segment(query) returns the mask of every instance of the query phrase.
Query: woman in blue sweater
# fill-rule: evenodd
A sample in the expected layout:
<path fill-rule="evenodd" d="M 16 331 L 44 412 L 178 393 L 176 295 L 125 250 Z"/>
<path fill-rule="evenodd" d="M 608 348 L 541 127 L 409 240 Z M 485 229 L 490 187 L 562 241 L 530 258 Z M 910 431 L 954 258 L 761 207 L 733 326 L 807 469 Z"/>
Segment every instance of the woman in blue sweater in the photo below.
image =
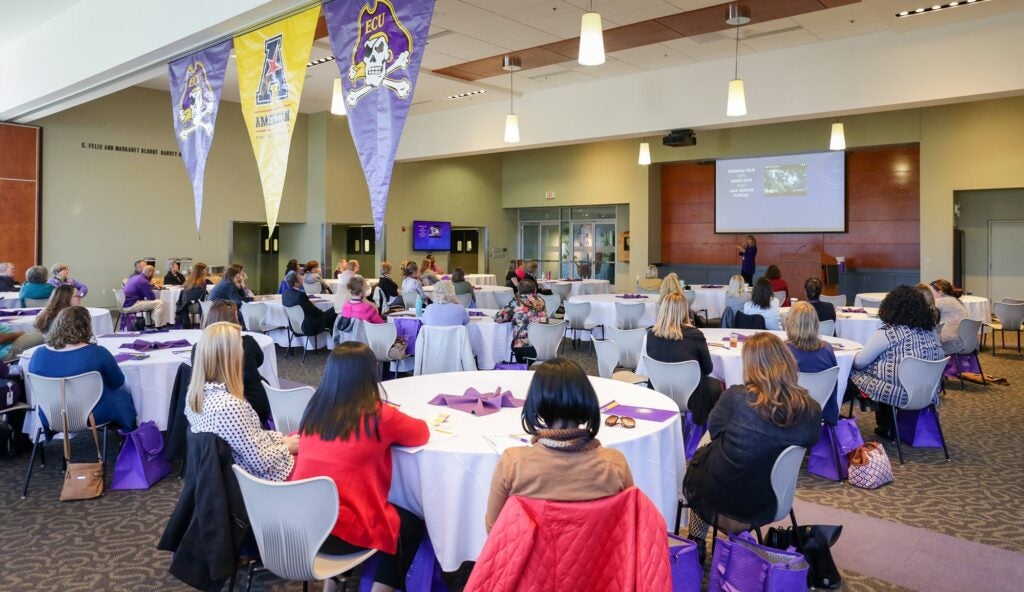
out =
<path fill-rule="evenodd" d="M 40 376 L 54 378 L 70 377 L 93 371 L 99 372 L 103 380 L 103 393 L 92 412 L 97 424 L 112 422 L 124 429 L 133 429 L 136 424 L 136 412 L 130 392 L 125 385 L 125 377 L 111 353 L 105 348 L 94 343 L 89 310 L 80 306 L 72 306 L 61 311 L 52 324 L 45 346 L 38 348 L 32 355 L 29 365 L 29 372 Z M 43 426 L 49 428 L 47 418 L 40 416 Z"/>

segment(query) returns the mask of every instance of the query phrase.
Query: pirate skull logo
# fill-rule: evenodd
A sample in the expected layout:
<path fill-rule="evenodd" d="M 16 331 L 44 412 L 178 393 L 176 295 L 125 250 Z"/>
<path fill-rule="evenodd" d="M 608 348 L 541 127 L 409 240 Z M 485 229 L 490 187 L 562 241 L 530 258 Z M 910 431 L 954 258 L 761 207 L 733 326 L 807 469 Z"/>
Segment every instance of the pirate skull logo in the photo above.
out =
<path fill-rule="evenodd" d="M 348 73 L 348 79 L 354 83 L 361 78 L 364 83 L 360 86 L 353 86 L 346 96 L 346 102 L 349 107 L 354 107 L 361 98 L 381 87 L 389 89 L 400 99 L 409 99 L 413 86 L 408 78 L 399 78 L 394 74 L 399 70 L 406 70 L 410 64 L 412 45 L 412 37 L 402 24 L 398 21 L 393 8 L 386 0 L 375 3 L 373 11 L 369 11 L 366 5 L 360 13 L 359 24 L 360 34 L 353 49 L 352 63 Z"/>
<path fill-rule="evenodd" d="M 214 107 L 213 94 L 206 76 L 205 69 L 202 64 L 197 62 L 187 70 L 188 82 L 183 90 L 183 94 L 178 113 L 178 119 L 183 124 L 179 137 L 182 141 L 201 128 L 208 134 L 213 134 L 213 124 L 206 119 L 212 115 Z"/>

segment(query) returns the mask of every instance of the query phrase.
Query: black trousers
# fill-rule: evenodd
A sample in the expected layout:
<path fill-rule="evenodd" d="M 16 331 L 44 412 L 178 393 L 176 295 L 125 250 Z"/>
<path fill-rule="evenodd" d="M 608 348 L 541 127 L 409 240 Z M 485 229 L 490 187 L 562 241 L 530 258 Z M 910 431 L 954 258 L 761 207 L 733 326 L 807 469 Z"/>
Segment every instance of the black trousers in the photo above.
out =
<path fill-rule="evenodd" d="M 425 524 L 420 518 L 411 512 L 399 506 L 394 506 L 398 513 L 400 520 L 400 527 L 396 552 L 392 555 L 379 551 L 380 559 L 373 581 L 398 589 L 404 589 L 406 576 L 425 533 Z M 341 555 L 365 551 L 366 548 L 353 545 L 331 534 L 322 545 L 320 551 L 326 554 Z"/>
<path fill-rule="evenodd" d="M 744 279 L 744 280 L 748 286 L 752 286 L 753 284 L 753 272 L 741 272 L 741 274 Z"/>

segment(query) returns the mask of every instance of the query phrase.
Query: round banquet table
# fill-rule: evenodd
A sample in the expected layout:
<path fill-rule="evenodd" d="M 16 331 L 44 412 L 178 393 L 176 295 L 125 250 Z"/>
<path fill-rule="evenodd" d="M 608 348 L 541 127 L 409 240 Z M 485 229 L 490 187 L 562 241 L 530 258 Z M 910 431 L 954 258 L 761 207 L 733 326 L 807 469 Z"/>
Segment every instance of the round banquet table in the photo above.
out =
<path fill-rule="evenodd" d="M 19 292 L 0 292 L 0 308 L 16 308 L 20 307 L 21 301 L 19 294 Z"/>
<path fill-rule="evenodd" d="M 486 285 L 484 286 L 474 286 L 474 292 L 476 303 L 476 307 L 482 309 L 499 309 L 504 307 L 513 297 L 513 289 L 507 287 Z M 428 298 L 431 296 L 434 286 L 425 286 L 423 289 Z"/>
<path fill-rule="evenodd" d="M 191 345 L 143 352 L 149 356 L 144 359 L 123 361 L 118 363 L 125 376 L 127 386 L 131 392 L 139 423 L 152 420 L 160 430 L 165 430 L 175 376 L 181 363 L 190 363 Z M 164 332 L 141 334 L 120 334 L 116 337 L 99 337 L 96 342 L 115 355 L 136 352 L 119 346 L 138 340 L 165 342 L 184 339 L 195 345 L 201 334 L 201 330 L 175 330 Z M 279 386 L 276 352 L 271 337 L 256 333 L 244 333 L 254 337 L 264 353 L 264 364 L 259 368 L 261 376 L 272 386 Z M 33 434 L 37 427 L 38 417 L 35 413 L 27 415 L 24 432 Z M 22 355 L 21 365 L 27 369 L 31 356 L 38 347 L 27 350 Z M 31 389 L 27 389 L 29 402 L 31 403 Z"/>
<path fill-rule="evenodd" d="M 526 371 L 486 371 L 439 374 L 404 378 L 383 383 L 388 399 L 400 405 L 403 413 L 429 421 L 442 412 L 450 417 L 443 429 L 456 435 L 446 437 L 434 431 L 427 446 L 411 449 L 393 448 L 393 478 L 389 500 L 423 517 L 437 557 L 443 570 L 454 571 L 464 562 L 477 559 L 486 539 L 485 520 L 491 480 L 499 459 L 498 448 L 487 439 L 519 443 L 505 436 L 523 437 L 520 408 L 504 408 L 491 415 L 480 417 L 446 407 L 427 405 L 439 393 L 462 395 L 469 386 L 481 391 L 510 390 L 515 397 L 524 399 L 533 373 Z M 680 418 L 676 415 L 670 420 L 661 423 L 639 420 L 635 429 L 610 428 L 602 425 L 598 437 L 604 446 L 622 451 L 628 461 L 635 483 L 652 501 L 670 525 L 674 519 L 685 469 Z M 620 403 L 676 411 L 677 407 L 669 398 L 647 389 L 612 380 L 590 377 L 602 405 L 614 400 Z"/>
<path fill-rule="evenodd" d="M 742 340 L 737 348 L 728 348 L 728 338 L 731 333 L 748 336 L 761 331 L 745 329 L 704 329 L 699 330 L 705 335 L 714 367 L 711 375 L 724 383 L 727 387 L 743 383 L 743 371 L 741 355 L 743 344 Z M 841 386 L 836 391 L 837 405 L 841 409 L 842 397 L 852 368 L 854 357 L 862 348 L 861 344 L 845 339 L 825 336 L 821 338 L 833 345 L 839 368 L 837 384 Z M 642 355 L 635 373 L 645 375 L 645 362 Z M 785 341 L 787 337 L 783 331 L 769 331 Z M 642 351 L 646 349 L 646 341 L 643 342 Z"/>
<path fill-rule="evenodd" d="M 646 310 L 638 325 L 642 327 L 653 326 L 656 318 L 658 300 L 656 295 L 645 295 L 647 298 L 633 299 L 627 299 L 615 294 L 596 294 L 594 295 L 572 296 L 567 300 L 572 303 L 581 302 L 589 302 L 591 306 L 591 312 L 586 322 L 598 324 L 608 327 L 616 327 L 616 311 L 615 302 L 631 304 L 636 303 L 643 303 Z M 587 334 L 582 334 L 580 338 L 585 338 Z"/>
<path fill-rule="evenodd" d="M 878 317 L 878 308 L 836 307 L 837 316 L 835 325 L 837 337 L 855 342 L 863 346 L 876 330 L 882 326 L 882 322 Z M 781 308 L 780 316 L 783 320 L 789 312 L 789 308 Z"/>
<path fill-rule="evenodd" d="M 539 280 L 539 284 L 543 287 L 550 289 L 552 284 L 571 284 L 572 286 L 570 297 L 600 294 L 607 294 L 611 293 L 611 285 L 609 280 L 599 279 L 567 280 L 560 279 L 556 280 Z"/>
<path fill-rule="evenodd" d="M 268 332 L 274 343 L 282 347 L 288 347 L 288 329 L 289 321 L 280 295 L 260 296 L 259 302 L 266 304 L 266 314 L 263 320 L 264 327 L 276 327 Z M 316 345 L 311 339 L 307 346 L 305 337 L 297 337 L 292 339 L 292 346 L 300 345 L 305 346 L 309 349 L 322 348 L 327 348 L 331 340 L 322 335 L 316 341 Z M 334 307 L 334 300 L 332 295 L 312 295 L 309 300 L 320 309 L 325 311 Z"/>
<path fill-rule="evenodd" d="M 88 307 L 92 322 L 92 328 L 93 334 L 97 336 L 114 333 L 114 328 L 111 314 L 108 309 Z M 31 332 L 35 331 L 34 324 L 36 320 L 37 314 L 13 316 L 0 313 L 0 322 L 10 326 L 13 331 Z"/>
<path fill-rule="evenodd" d="M 465 274 L 466 281 L 475 286 L 497 286 L 497 277 L 493 274 Z"/>
<path fill-rule="evenodd" d="M 990 300 L 984 297 L 971 295 L 964 295 L 960 299 L 968 311 L 968 318 L 985 323 L 991 321 Z M 864 306 L 863 300 L 881 302 L 887 294 L 885 291 L 880 293 L 860 293 L 856 295 L 854 303 L 857 307 Z"/>
<path fill-rule="evenodd" d="M 511 360 L 512 323 L 495 323 L 494 318 L 498 309 L 471 309 L 470 314 L 470 322 L 467 326 L 472 350 L 476 358 L 477 368 L 481 370 L 491 370 L 499 362 Z M 395 323 L 399 335 L 405 337 L 407 342 L 407 351 L 411 356 L 415 356 L 415 343 L 422 323 L 411 310 L 388 315 L 389 321 Z M 405 372 L 414 370 L 414 357 L 408 357 L 400 361 L 391 363 L 391 371 Z M 484 316 L 473 316 L 479 312 Z"/>
<path fill-rule="evenodd" d="M 168 286 L 160 290 L 155 290 L 156 294 L 158 295 L 164 306 L 162 313 L 163 319 L 163 324 L 172 325 L 176 322 L 176 309 L 179 297 L 182 290 L 181 286 Z"/>
<path fill-rule="evenodd" d="M 723 286 L 705 285 L 707 286 L 695 285 L 686 287 L 693 290 L 695 296 L 691 311 L 707 311 L 707 318 L 721 318 L 725 308 L 727 287 Z"/>

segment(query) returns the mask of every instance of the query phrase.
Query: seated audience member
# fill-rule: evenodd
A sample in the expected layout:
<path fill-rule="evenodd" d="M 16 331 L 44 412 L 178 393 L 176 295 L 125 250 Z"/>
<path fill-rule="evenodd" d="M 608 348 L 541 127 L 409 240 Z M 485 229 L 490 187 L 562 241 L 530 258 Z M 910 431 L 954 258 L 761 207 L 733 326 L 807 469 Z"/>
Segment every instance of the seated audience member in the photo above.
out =
<path fill-rule="evenodd" d="M 343 306 L 341 312 L 341 316 L 348 318 L 359 319 L 372 324 L 381 324 L 386 322 L 374 305 L 365 298 L 366 294 L 367 286 L 365 279 L 357 275 L 350 278 L 346 287 L 349 295 L 349 299 Z M 333 326 L 333 321 L 327 328 L 329 331 Z"/>
<path fill-rule="evenodd" d="M 486 517 L 486 528 L 490 532 L 509 496 L 556 501 L 587 501 L 614 495 L 634 485 L 627 459 L 618 450 L 603 447 L 597 437 L 601 424 L 598 399 L 589 379 L 579 365 L 564 358 L 554 358 L 537 367 L 530 382 L 522 412 L 522 426 L 532 437 L 533 446 L 511 447 L 502 454 L 492 479 Z"/>
<path fill-rule="evenodd" d="M 878 315 L 883 324 L 866 342 L 863 349 L 856 354 L 850 376 L 850 384 L 876 403 L 876 433 L 884 437 L 891 438 L 893 433 L 891 406 L 907 399 L 907 393 L 899 381 L 897 373 L 899 364 L 905 357 L 914 357 L 926 360 L 939 360 L 945 356 L 935 329 L 936 321 L 923 296 L 910 286 L 900 286 L 887 294 L 880 306 Z M 938 389 L 933 400 L 937 400 Z M 851 396 L 855 391 L 847 391 Z"/>
<path fill-rule="evenodd" d="M 247 289 L 245 286 L 245 276 L 243 267 L 236 264 L 228 267 L 225 271 L 221 279 L 209 292 L 208 300 L 225 300 L 234 303 L 236 307 L 240 309 L 243 303 L 253 301 L 253 298 L 247 294 Z"/>
<path fill-rule="evenodd" d="M 33 266 L 26 271 L 26 280 L 20 289 L 19 296 L 22 306 L 27 306 L 24 300 L 29 299 L 45 300 L 49 298 L 54 288 L 52 284 L 48 283 L 48 270 L 42 266 Z"/>
<path fill-rule="evenodd" d="M 24 344 L 29 337 L 24 331 L 14 331 L 10 324 L 0 323 L 0 361 L 9 360 L 13 361 L 28 348 L 37 345 L 37 339 L 32 339 L 33 344 L 29 345 Z"/>
<path fill-rule="evenodd" d="M 435 284 L 439 281 L 439 276 L 432 270 L 432 262 L 428 259 L 424 259 L 421 263 L 419 270 L 419 280 L 423 286 L 431 286 Z"/>
<path fill-rule="evenodd" d="M 442 270 L 437 263 L 435 257 L 432 253 L 428 253 L 426 258 L 430 263 L 430 269 L 434 274 L 439 276 L 444 275 Z"/>
<path fill-rule="evenodd" d="M 940 339 L 943 350 L 946 354 L 960 353 L 963 349 L 964 345 L 959 335 L 959 327 L 962 320 L 969 318 L 968 311 L 962 302 L 955 296 L 952 284 L 948 280 L 941 279 L 933 281 L 929 284 L 933 297 L 935 307 L 940 313 L 939 320 L 942 324 Z"/>
<path fill-rule="evenodd" d="M 48 334 L 53 323 L 59 313 L 63 310 L 72 306 L 80 306 L 80 299 L 76 290 L 72 285 L 61 285 L 55 289 L 48 304 L 37 316 L 33 326 L 40 333 L 44 335 Z"/>
<path fill-rule="evenodd" d="M 350 296 L 347 290 L 347 286 L 351 278 L 358 274 L 359 264 L 357 260 L 353 259 L 346 262 L 344 271 L 338 277 L 338 288 L 335 294 L 335 311 L 340 312 L 345 303 L 349 300 Z"/>
<path fill-rule="evenodd" d="M 213 433 L 225 441 L 230 447 L 236 462 L 253 476 L 273 481 L 285 481 L 292 471 L 298 446 L 298 436 L 286 436 L 276 431 L 264 430 L 257 413 L 244 397 L 243 360 L 243 346 L 240 328 L 235 322 L 217 322 L 206 327 L 194 349 L 193 371 L 186 402 L 185 413 L 192 433 Z"/>
<path fill-rule="evenodd" d="M 189 313 L 189 306 L 201 306 L 196 304 L 206 300 L 208 296 L 207 286 L 209 282 L 208 266 L 202 262 L 195 262 L 188 276 L 182 284 L 182 290 L 178 297 L 176 305 L 176 320 L 184 326 L 188 324 L 191 329 L 191 321 L 188 317 Z"/>
<path fill-rule="evenodd" d="M 807 300 L 816 312 L 819 321 L 836 320 L 836 313 L 835 306 L 828 302 L 822 302 L 820 298 L 823 287 L 821 280 L 817 278 L 808 278 L 805 283 L 805 291 L 807 296 Z"/>
<path fill-rule="evenodd" d="M 336 267 L 333 273 L 333 277 L 338 280 L 347 268 L 347 261 L 344 259 L 339 259 L 337 263 L 336 262 Z"/>
<path fill-rule="evenodd" d="M 131 273 L 129 277 L 133 277 L 141 274 L 147 263 L 145 259 L 141 259 L 134 262 L 133 272 Z"/>
<path fill-rule="evenodd" d="M 519 290 L 517 295 L 504 307 L 495 314 L 495 322 L 500 323 L 512 322 L 513 326 L 512 332 L 513 336 L 512 352 L 518 360 L 532 359 L 536 357 L 536 349 L 529 343 L 528 328 L 531 323 L 536 322 L 546 323 L 548 319 L 544 300 L 536 294 L 536 284 L 528 279 L 524 279 L 519 281 Z"/>
<path fill-rule="evenodd" d="M 311 260 L 306 265 L 306 271 L 303 277 L 303 282 L 304 286 L 320 285 L 320 293 L 327 294 L 331 294 L 332 291 L 327 283 L 321 278 L 321 270 L 319 262 L 315 260 Z"/>
<path fill-rule="evenodd" d="M 723 385 L 717 380 L 710 376 L 713 366 L 706 339 L 703 333 L 691 324 L 688 307 L 684 297 L 677 293 L 668 293 L 660 303 L 654 326 L 647 331 L 646 344 L 646 355 L 655 360 L 668 363 L 691 361 L 697 361 L 700 367 L 701 379 L 700 384 L 688 400 L 687 407 L 693 414 L 693 422 L 699 425 L 706 424 L 708 416 L 721 394 Z"/>
<path fill-rule="evenodd" d="M 179 260 L 172 260 L 169 264 L 168 272 L 164 277 L 164 286 L 179 286 L 184 284 L 186 279 L 185 275 L 181 273 L 181 265 Z"/>
<path fill-rule="evenodd" d="M 697 542 L 700 552 L 706 548 L 705 536 L 712 522 L 717 516 L 719 528 L 727 532 L 741 532 L 751 526 L 770 523 L 776 510 L 776 501 L 770 480 L 772 467 L 779 454 L 791 445 L 810 447 L 818 440 L 820 429 L 821 411 L 818 405 L 797 382 L 797 364 L 781 339 L 770 333 L 762 332 L 748 336 L 742 349 L 743 375 L 744 384 L 731 386 L 722 395 L 709 417 L 707 434 L 687 467 L 683 490 L 690 505 L 689 538 Z"/>
<path fill-rule="evenodd" d="M 935 321 L 937 327 L 940 319 L 940 311 L 936 308 L 934 295 L 930 285 L 918 282 L 914 287 L 919 293 L 921 293 L 933 314 Z"/>
<path fill-rule="evenodd" d="M 24 368 L 15 363 L 7 363 L 0 357 L 0 398 L 0 406 L 7 407 L 26 402 L 26 394 L 24 382 Z M 22 410 L 8 412 L 0 415 L 0 430 L 9 432 L 10 449 L 12 453 L 31 447 L 31 439 L 23 432 L 25 415 L 30 411 Z"/>
<path fill-rule="evenodd" d="M 84 298 L 88 292 L 88 287 L 69 276 L 69 269 L 67 265 L 63 263 L 57 263 L 51 267 L 50 272 L 52 275 L 48 283 L 55 287 L 63 285 L 68 285 L 73 286 L 79 296 Z"/>
<path fill-rule="evenodd" d="M 243 395 L 245 399 L 256 412 L 262 425 L 266 425 L 271 416 L 271 410 L 268 397 L 265 390 L 260 369 L 265 360 L 263 350 L 252 335 L 242 335 L 243 369 Z M 223 300 L 213 302 L 203 322 L 203 329 L 217 323 L 228 323 L 237 324 L 239 313 L 234 304 Z M 192 353 L 193 361 L 198 346 L 193 346 Z"/>
<path fill-rule="evenodd" d="M 812 302 L 798 302 L 791 309 L 785 320 L 784 325 L 787 336 L 787 346 L 797 362 L 798 372 L 815 373 L 827 370 L 838 365 L 833 348 L 830 344 L 819 337 L 819 324 L 818 315 Z M 833 425 L 838 421 L 839 408 L 836 392 L 837 387 L 833 389 L 831 398 L 822 410 L 823 420 Z"/>
<path fill-rule="evenodd" d="M 380 298 L 380 302 L 376 303 L 378 297 L 373 289 L 370 290 L 373 299 L 378 307 L 379 312 L 385 313 L 395 306 L 404 307 L 404 303 L 400 297 L 401 293 L 398 285 L 391 276 L 392 266 L 389 261 L 382 261 L 380 268 L 380 274 L 376 288 L 379 289 Z"/>
<path fill-rule="evenodd" d="M 782 330 L 779 311 L 780 307 L 779 301 L 774 298 L 771 283 L 766 278 L 760 278 L 755 283 L 750 301 L 744 304 L 742 312 L 748 315 L 759 315 L 764 318 L 765 324 L 767 330 Z"/>
<path fill-rule="evenodd" d="M 153 324 L 158 327 L 163 326 L 165 322 L 163 316 L 164 303 L 156 296 L 150 282 L 156 270 L 152 265 L 146 265 L 141 274 L 131 277 L 124 287 L 124 307 L 121 313 L 138 313 L 150 310 Z"/>
<path fill-rule="evenodd" d="M 302 280 L 296 272 L 290 272 L 285 277 L 291 288 L 282 295 L 282 303 L 284 307 L 300 306 L 304 314 L 302 329 L 303 333 L 309 335 L 317 335 L 323 331 L 332 331 L 337 314 L 333 309 L 322 310 L 312 303 L 302 287 Z"/>
<path fill-rule="evenodd" d="M 790 306 L 790 296 L 788 290 L 788 286 L 781 276 L 781 271 L 776 265 L 772 264 L 767 269 L 764 277 L 769 281 L 773 292 L 784 292 L 783 300 L 780 304 L 781 307 L 786 307 Z"/>
<path fill-rule="evenodd" d="M 421 320 L 424 325 L 439 326 L 467 325 L 469 321 L 467 310 L 458 302 L 452 281 L 443 280 L 435 285 L 432 295 L 432 303 L 424 312 Z"/>
<path fill-rule="evenodd" d="M 0 262 L 0 292 L 14 292 L 19 290 L 21 286 L 14 278 L 15 267 L 13 263 L 9 262 Z"/>
<path fill-rule="evenodd" d="M 550 295 L 554 293 L 551 290 L 543 287 L 538 280 L 538 276 L 540 275 L 539 268 L 539 262 L 536 260 L 531 260 L 526 266 L 526 271 L 524 277 L 525 279 L 529 279 L 535 282 L 538 286 L 537 291 L 539 294 Z"/>
<path fill-rule="evenodd" d="M 339 509 L 337 521 L 320 549 L 321 554 L 336 555 L 355 553 L 367 549 L 380 551 L 380 560 L 373 576 L 375 592 L 404 589 L 406 575 L 425 531 L 423 521 L 410 511 L 388 502 L 392 476 L 392 446 L 421 446 L 429 441 L 429 428 L 423 420 L 411 417 L 382 401 L 377 360 L 367 345 L 356 342 L 344 342 L 334 349 L 328 359 L 321 382 L 306 408 L 299 427 L 299 451 L 292 480 L 324 476 L 331 478 L 337 484 Z M 325 585 L 325 590 L 334 590 L 333 585 Z"/>
<path fill-rule="evenodd" d="M 744 305 L 751 300 L 751 293 L 747 292 L 745 280 L 742 275 L 736 274 L 731 277 L 726 290 L 726 307 L 731 309 L 735 312 L 742 312 Z"/>
<path fill-rule="evenodd" d="M 473 285 L 465 279 L 465 273 L 462 267 L 456 267 L 453 272 L 451 281 L 456 295 L 466 294 L 467 293 L 473 295 L 471 299 L 471 305 L 475 305 L 475 289 Z"/>
<path fill-rule="evenodd" d="M 293 271 L 301 275 L 301 272 L 298 260 L 293 258 L 288 261 L 284 271 L 284 275 L 286 275 L 290 272 Z M 283 294 L 289 287 L 283 278 L 278 288 L 278 294 Z"/>
<path fill-rule="evenodd" d="M 85 307 L 73 306 L 61 311 L 53 322 L 49 333 L 46 338 L 46 345 L 35 350 L 30 360 L 28 371 L 37 375 L 53 378 L 70 377 L 94 371 L 100 372 L 103 383 L 103 392 L 92 412 L 97 425 L 111 421 L 124 430 L 134 429 L 136 422 L 136 411 L 131 394 L 125 384 L 125 377 L 113 356 L 107 349 L 94 343 L 90 313 Z M 52 417 L 43 421 L 50 421 L 49 429 L 61 430 L 61 419 Z"/>
<path fill-rule="evenodd" d="M 662 281 L 659 290 L 659 303 L 670 293 L 676 293 L 684 297 L 684 289 L 682 284 L 679 279 L 677 274 L 673 272 L 668 274 Z"/>
<path fill-rule="evenodd" d="M 402 269 L 402 274 L 403 278 L 401 286 L 403 295 L 408 292 L 413 292 L 422 298 L 425 304 L 427 299 L 423 290 L 423 286 L 419 279 L 419 270 L 415 262 L 409 260 Z"/>
<path fill-rule="evenodd" d="M 512 288 L 514 292 L 518 291 L 518 286 L 519 280 L 517 274 L 516 260 L 509 261 L 509 264 L 505 278 L 506 286 Z"/>

